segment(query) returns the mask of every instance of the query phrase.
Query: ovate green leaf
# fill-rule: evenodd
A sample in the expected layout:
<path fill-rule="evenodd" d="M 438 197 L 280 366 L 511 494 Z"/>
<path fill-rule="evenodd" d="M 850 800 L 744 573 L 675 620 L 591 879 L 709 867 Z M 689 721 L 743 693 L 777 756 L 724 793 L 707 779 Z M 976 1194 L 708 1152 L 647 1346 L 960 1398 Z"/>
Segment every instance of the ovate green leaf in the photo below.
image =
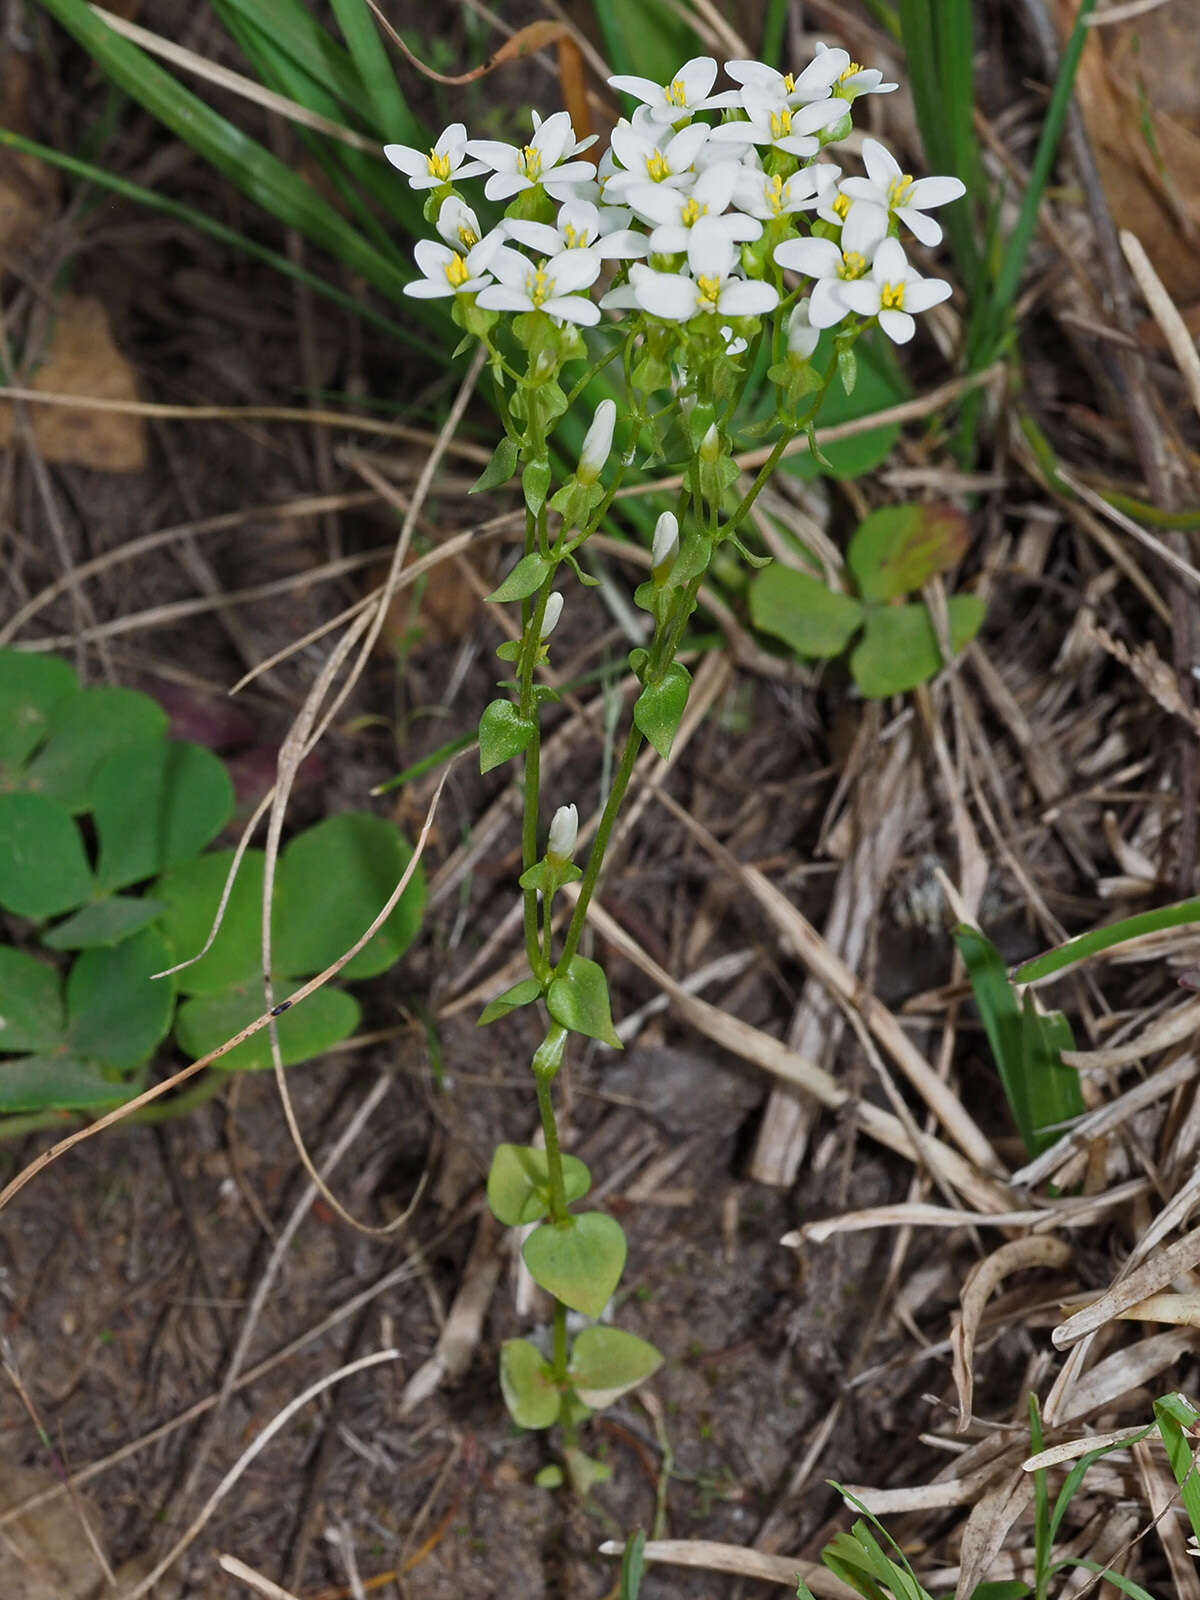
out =
<path fill-rule="evenodd" d="M 749 583 L 750 615 L 758 628 L 783 640 L 800 656 L 825 658 L 839 655 L 863 621 L 864 609 L 857 599 L 830 590 L 824 583 L 798 570 L 777 563 L 757 574 Z"/>
<path fill-rule="evenodd" d="M 496 1218 L 507 1226 L 521 1226 L 541 1219 L 549 1212 L 549 1182 L 546 1152 L 533 1147 L 500 1144 L 495 1151 L 488 1177 L 487 1192 L 489 1206 Z M 577 1158 L 565 1154 L 562 1158 L 565 1195 L 568 1205 L 586 1194 L 591 1184 L 589 1169 Z"/>
<path fill-rule="evenodd" d="M 626 1240 L 620 1225 L 607 1214 L 592 1212 L 573 1217 L 566 1227 L 543 1222 L 526 1240 L 522 1252 L 525 1263 L 537 1283 L 572 1309 L 594 1318 L 600 1316 L 619 1283 L 626 1256 Z"/>
<path fill-rule="evenodd" d="M 19 793 L 0 794 L 0 905 L 14 914 L 37 921 L 74 909 L 88 899 L 92 891 L 92 879 L 79 830 L 64 806 L 42 795 Z"/>
<path fill-rule="evenodd" d="M 561 1403 L 561 1394 L 552 1381 L 550 1369 L 535 1345 L 525 1339 L 509 1339 L 501 1346 L 500 1379 L 502 1394 L 508 1411 L 518 1426 L 529 1429 L 549 1428 L 558 1419 Z"/>
<path fill-rule="evenodd" d="M 571 961 L 567 973 L 551 983 L 547 995 L 547 1007 L 551 1016 L 565 1028 L 588 1037 L 597 1039 L 617 1049 L 624 1048 L 613 1027 L 607 983 L 603 969 L 595 962 L 576 955 Z"/>
<path fill-rule="evenodd" d="M 662 1363 L 663 1357 L 653 1345 L 634 1335 L 615 1328 L 599 1326 L 585 1329 L 576 1337 L 567 1369 L 575 1391 L 585 1403 L 594 1409 L 602 1409 L 653 1374 Z"/>

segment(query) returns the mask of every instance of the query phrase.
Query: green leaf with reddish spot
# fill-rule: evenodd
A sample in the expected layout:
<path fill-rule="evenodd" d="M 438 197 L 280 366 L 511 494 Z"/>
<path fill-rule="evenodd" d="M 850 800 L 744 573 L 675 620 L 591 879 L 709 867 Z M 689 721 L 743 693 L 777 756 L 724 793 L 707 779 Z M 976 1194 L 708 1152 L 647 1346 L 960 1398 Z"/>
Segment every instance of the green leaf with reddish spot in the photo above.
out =
<path fill-rule="evenodd" d="M 950 570 L 964 557 L 970 539 L 966 514 L 947 504 L 912 504 L 883 507 L 870 513 L 857 528 L 848 548 L 847 562 L 864 600 L 885 602 L 917 591 L 932 577 Z"/>

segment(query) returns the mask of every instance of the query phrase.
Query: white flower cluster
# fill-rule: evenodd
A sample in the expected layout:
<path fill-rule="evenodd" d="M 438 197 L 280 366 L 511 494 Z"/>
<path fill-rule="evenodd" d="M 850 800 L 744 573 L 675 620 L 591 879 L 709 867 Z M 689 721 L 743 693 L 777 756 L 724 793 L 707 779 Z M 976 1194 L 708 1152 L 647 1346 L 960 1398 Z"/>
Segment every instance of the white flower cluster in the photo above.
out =
<path fill-rule="evenodd" d="M 940 243 L 943 230 L 927 212 L 962 196 L 964 185 L 952 177 L 912 178 L 877 140 L 863 140 L 865 176 L 846 176 L 818 152 L 849 134 L 854 99 L 897 88 L 838 49 L 819 45 L 814 59 L 798 74 L 783 74 L 755 60 L 728 60 L 724 71 L 735 87 L 714 92 L 719 65 L 711 56 L 692 59 L 665 86 L 637 76 L 614 76 L 608 83 L 640 102 L 631 119 L 621 119 L 599 164 L 580 158 L 595 139 L 578 140 L 565 111 L 543 119 L 533 111 L 531 138 L 524 146 L 470 138 L 461 122 L 447 127 L 429 152 L 388 144 L 384 152 L 415 189 L 433 191 L 428 209 L 443 243 L 423 239 L 414 250 L 421 275 L 405 292 L 420 297 L 468 296 L 485 312 L 545 312 L 557 321 L 594 326 L 605 310 L 635 312 L 677 324 L 712 315 L 732 351 L 746 347 L 729 321 L 768 314 L 796 300 L 778 268 L 814 280 L 792 312 L 789 339 L 794 351 L 811 351 L 816 332 L 854 314 L 877 322 L 896 343 L 913 337 L 913 316 L 949 296 L 949 283 L 917 273 L 898 239 L 901 224 L 926 246 Z M 486 172 L 486 199 L 511 202 L 504 219 L 486 235 L 454 184 Z M 609 262 L 618 263 L 616 284 L 596 300 L 590 295 Z"/>

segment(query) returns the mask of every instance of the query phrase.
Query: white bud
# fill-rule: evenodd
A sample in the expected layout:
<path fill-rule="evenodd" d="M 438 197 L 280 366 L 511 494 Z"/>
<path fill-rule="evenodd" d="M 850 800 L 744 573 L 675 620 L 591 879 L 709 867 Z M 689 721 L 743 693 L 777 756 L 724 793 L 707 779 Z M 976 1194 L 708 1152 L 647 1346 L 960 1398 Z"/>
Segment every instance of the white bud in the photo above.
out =
<path fill-rule="evenodd" d="M 595 483 L 607 461 L 611 450 L 616 418 L 616 405 L 612 399 L 604 399 L 598 405 L 582 446 L 576 477 L 580 483 L 589 486 Z"/>
<path fill-rule="evenodd" d="M 559 620 L 563 607 L 563 596 L 561 592 L 553 591 L 547 598 L 542 620 L 540 632 L 540 640 L 545 641 L 553 631 Z"/>
<path fill-rule="evenodd" d="M 652 568 L 655 575 L 663 570 L 665 576 L 677 554 L 679 543 L 677 518 L 672 512 L 663 512 L 658 519 L 655 528 L 652 549 Z"/>
<path fill-rule="evenodd" d="M 719 457 L 721 448 L 721 441 L 719 431 L 714 421 L 709 427 L 701 441 L 699 449 L 700 458 L 708 464 L 715 463 Z"/>
<path fill-rule="evenodd" d="M 806 297 L 798 302 L 790 315 L 787 331 L 787 346 L 789 355 L 801 361 L 808 361 L 814 352 L 820 337 L 820 331 L 812 326 L 809 319 L 810 299 Z"/>
<path fill-rule="evenodd" d="M 450 195 L 443 202 L 439 210 L 436 223 L 437 230 L 443 240 L 457 252 L 465 255 L 478 244 L 481 237 L 480 225 L 475 212 L 456 195 Z"/>
<path fill-rule="evenodd" d="M 546 857 L 562 861 L 570 860 L 574 853 L 578 829 L 578 816 L 577 807 L 573 804 L 558 807 L 553 817 L 550 828 Z"/>

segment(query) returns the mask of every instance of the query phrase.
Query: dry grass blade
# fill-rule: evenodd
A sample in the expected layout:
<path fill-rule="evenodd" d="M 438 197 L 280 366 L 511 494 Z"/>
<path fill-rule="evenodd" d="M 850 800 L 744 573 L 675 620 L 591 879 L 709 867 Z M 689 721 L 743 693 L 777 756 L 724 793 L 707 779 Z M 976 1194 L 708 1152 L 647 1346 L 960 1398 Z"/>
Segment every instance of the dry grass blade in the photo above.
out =
<path fill-rule="evenodd" d="M 960 1571 L 955 1590 L 955 1600 L 967 1600 L 978 1584 L 992 1573 L 996 1557 L 1010 1529 L 1031 1503 L 1034 1491 L 1033 1481 L 1017 1467 L 987 1489 L 974 1504 L 963 1528 Z"/>
<path fill-rule="evenodd" d="M 1177 1363 L 1183 1354 L 1195 1350 L 1195 1336 L 1189 1329 L 1177 1329 L 1149 1337 L 1115 1352 L 1099 1362 L 1082 1377 L 1072 1370 L 1065 1381 L 1057 1382 L 1042 1411 L 1047 1426 L 1059 1426 L 1080 1420 L 1114 1405 L 1128 1394 L 1154 1382 Z M 1072 1358 L 1085 1349 L 1082 1343 L 1072 1353 Z"/>
<path fill-rule="evenodd" d="M 218 1564 L 221 1570 L 243 1583 L 264 1600 L 299 1600 L 294 1594 L 231 1555 L 223 1554 L 218 1557 Z"/>
<path fill-rule="evenodd" d="M 1051 1337 L 1056 1348 L 1064 1349 L 1113 1320 L 1123 1312 L 1143 1301 L 1181 1274 L 1191 1270 L 1200 1260 L 1200 1227 L 1163 1249 L 1129 1273 L 1096 1300 L 1067 1319 L 1053 1330 Z"/>
<path fill-rule="evenodd" d="M 1071 1247 L 1062 1240 L 1042 1235 L 1011 1241 L 975 1265 L 965 1282 L 960 1299 L 960 1311 L 954 1319 L 951 1336 L 954 1380 L 959 1402 L 958 1432 L 965 1432 L 971 1424 L 974 1378 L 973 1366 L 976 1340 L 982 1316 L 988 1300 L 1005 1277 L 1014 1272 L 1034 1267 L 1060 1267 L 1071 1259 Z"/>
<path fill-rule="evenodd" d="M 1200 1327 L 1200 1292 L 1157 1293 L 1118 1313 L 1118 1319 L 1181 1326 Z"/>
<path fill-rule="evenodd" d="M 785 1586 L 793 1591 L 799 1576 L 821 1600 L 857 1600 L 857 1594 L 822 1566 L 795 1558 L 783 1557 L 708 1540 L 648 1540 L 642 1550 L 643 1560 L 698 1570 L 725 1573 L 744 1578 Z M 607 1541 L 598 1548 L 602 1555 L 620 1556 L 625 1546 L 618 1541 Z"/>
<path fill-rule="evenodd" d="M 1200 357 L 1193 337 L 1136 235 L 1128 230 L 1122 230 L 1119 237 L 1123 252 L 1184 380 L 1196 412 L 1200 416 Z"/>

